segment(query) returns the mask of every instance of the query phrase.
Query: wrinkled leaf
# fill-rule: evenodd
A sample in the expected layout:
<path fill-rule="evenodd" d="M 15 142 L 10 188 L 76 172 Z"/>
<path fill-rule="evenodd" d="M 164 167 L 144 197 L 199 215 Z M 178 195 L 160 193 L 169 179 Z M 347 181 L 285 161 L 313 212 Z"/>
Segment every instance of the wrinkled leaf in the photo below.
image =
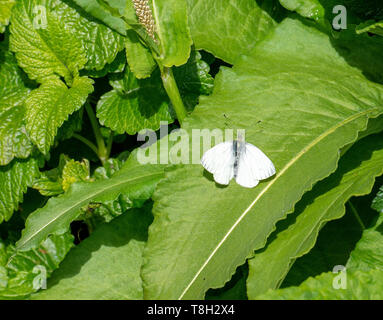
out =
<path fill-rule="evenodd" d="M 39 174 L 37 161 L 33 157 L 25 160 L 15 160 L 6 166 L 0 166 L 0 223 L 4 221 L 8 221 L 11 217 L 14 211 L 18 208 L 18 204 L 23 201 L 23 194 L 27 191 L 27 187 L 32 186 L 34 180 Z"/>
<path fill-rule="evenodd" d="M 24 252 L 16 252 L 13 245 L 8 246 L 2 254 L 0 251 L 0 256 L 3 255 L 3 263 L 0 263 L 0 269 L 2 265 L 6 273 L 6 285 L 0 285 L 0 299 L 24 299 L 32 293 L 37 291 L 40 287 L 45 285 L 46 280 L 59 265 L 73 245 L 73 236 L 67 233 L 59 236 L 53 236 L 44 241 L 38 248 Z M 0 248 L 2 244 L 0 241 Z"/>
<path fill-rule="evenodd" d="M 77 75 L 79 70 L 82 69 L 87 62 L 84 49 L 80 40 L 69 30 L 65 28 L 59 17 L 52 13 L 49 7 L 44 0 L 19 0 L 12 10 L 10 46 L 12 51 L 15 52 L 18 62 L 31 79 L 34 79 L 41 83 L 50 79 L 58 79 L 59 76 L 64 77 L 67 83 L 71 84 L 73 77 Z"/>
<path fill-rule="evenodd" d="M 85 102 L 88 96 L 93 90 L 93 80 L 84 77 L 75 78 L 72 87 L 68 88 L 61 80 L 52 79 L 44 83 L 37 89 L 33 90 L 25 101 L 26 109 L 26 126 L 31 139 L 44 154 L 48 153 L 50 147 L 53 143 L 59 127 L 67 120 L 69 115 L 81 108 Z"/>

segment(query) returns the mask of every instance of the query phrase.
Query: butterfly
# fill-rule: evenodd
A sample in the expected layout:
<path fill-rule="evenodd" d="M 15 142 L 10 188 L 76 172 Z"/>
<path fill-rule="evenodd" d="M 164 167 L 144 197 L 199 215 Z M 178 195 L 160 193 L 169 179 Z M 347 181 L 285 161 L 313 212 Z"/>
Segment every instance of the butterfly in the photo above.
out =
<path fill-rule="evenodd" d="M 270 159 L 257 147 L 244 141 L 240 136 L 239 139 L 234 141 L 224 142 L 217 145 L 205 152 L 201 160 L 201 164 L 208 172 L 212 173 L 216 183 L 223 185 L 228 185 L 231 179 L 235 178 L 236 182 L 240 185 L 247 188 L 252 188 L 258 185 L 259 181 L 266 179 L 274 175 L 276 171 L 274 166 Z"/>

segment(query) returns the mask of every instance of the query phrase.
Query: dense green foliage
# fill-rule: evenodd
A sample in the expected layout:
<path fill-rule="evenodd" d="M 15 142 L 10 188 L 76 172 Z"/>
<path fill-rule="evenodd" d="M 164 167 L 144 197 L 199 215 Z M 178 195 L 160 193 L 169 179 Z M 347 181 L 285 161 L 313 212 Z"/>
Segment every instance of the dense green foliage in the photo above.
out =
<path fill-rule="evenodd" d="M 86 0 L 0 0 L 0 299 L 383 299 L 383 239 L 381 234 L 383 219 L 383 144 L 383 6 L 374 0 Z M 196 130 L 245 129 L 247 141 L 261 148 L 275 164 L 277 174 L 249 190 L 233 182 L 226 187 L 218 186 L 198 162 L 201 156 L 200 138 L 192 139 Z M 347 9 L 347 29 L 335 31 L 332 25 L 336 4 Z M 148 132 L 157 139 L 142 147 Z M 143 163 L 142 154 L 150 156 L 155 162 Z M 164 134 L 164 123 L 170 124 Z"/>

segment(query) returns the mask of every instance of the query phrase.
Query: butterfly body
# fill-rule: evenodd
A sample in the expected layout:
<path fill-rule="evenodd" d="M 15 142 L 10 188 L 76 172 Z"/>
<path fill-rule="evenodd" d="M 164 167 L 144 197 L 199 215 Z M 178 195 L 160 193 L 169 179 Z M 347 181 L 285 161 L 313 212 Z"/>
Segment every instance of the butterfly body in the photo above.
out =
<path fill-rule="evenodd" d="M 252 188 L 256 186 L 260 180 L 266 179 L 275 174 L 275 170 L 274 166 L 268 157 L 259 149 L 253 145 L 241 139 L 221 143 L 210 149 L 204 154 L 201 160 L 201 163 L 206 170 L 213 174 L 214 180 L 219 184 L 228 185 L 231 179 L 235 178 L 236 182 L 240 185 L 247 188 Z"/>

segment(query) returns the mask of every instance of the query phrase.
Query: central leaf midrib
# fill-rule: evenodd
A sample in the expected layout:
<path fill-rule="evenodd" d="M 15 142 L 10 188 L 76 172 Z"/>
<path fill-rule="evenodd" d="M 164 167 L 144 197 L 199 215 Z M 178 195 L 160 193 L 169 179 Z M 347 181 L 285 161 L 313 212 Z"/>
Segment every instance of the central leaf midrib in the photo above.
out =
<path fill-rule="evenodd" d="M 312 148 L 325 138 L 334 132 L 341 127 L 351 122 L 360 117 L 368 114 L 379 108 L 375 107 L 358 113 L 351 116 L 345 120 L 337 124 L 326 131 L 307 145 L 291 160 L 286 164 L 282 170 L 278 173 L 274 179 L 270 181 L 255 199 L 236 221 L 233 225 L 214 249 L 210 255 L 207 259 L 202 265 L 195 275 L 178 298 L 180 301 L 186 293 L 196 280 L 222 245 L 234 230 L 247 214 L 254 206 L 258 201 L 275 182 L 295 163 L 305 154 Z"/>
<path fill-rule="evenodd" d="M 151 176 L 162 175 L 159 173 L 152 173 L 152 174 L 141 176 L 127 181 L 125 180 L 101 189 L 100 191 L 94 193 L 90 196 L 78 202 L 69 208 L 39 229 L 35 232 L 20 245 L 17 247 L 21 248 L 22 247 L 28 242 L 35 237 L 36 237 L 37 234 L 70 211 L 83 204 L 83 203 L 87 203 L 87 202 L 92 200 L 92 198 L 96 197 L 106 191 L 127 183 L 134 182 L 132 181 L 143 179 Z"/>

